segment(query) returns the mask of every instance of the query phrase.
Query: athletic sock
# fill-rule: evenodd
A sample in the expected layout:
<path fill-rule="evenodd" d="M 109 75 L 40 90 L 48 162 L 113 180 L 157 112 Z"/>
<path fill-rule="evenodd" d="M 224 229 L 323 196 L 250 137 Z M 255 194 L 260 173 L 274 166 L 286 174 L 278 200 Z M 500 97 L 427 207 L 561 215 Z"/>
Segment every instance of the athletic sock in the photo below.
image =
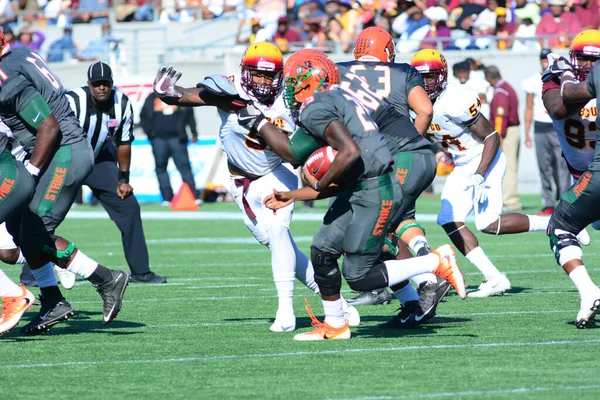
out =
<path fill-rule="evenodd" d="M 427 240 L 424 235 L 420 235 L 413 237 L 410 241 L 408 245 L 415 255 L 419 256 L 426 255 L 430 250 Z"/>
<path fill-rule="evenodd" d="M 22 293 L 21 287 L 14 282 L 0 269 L 0 297 L 8 297 L 6 296 L 13 297 L 20 296 Z"/>
<path fill-rule="evenodd" d="M 86 279 L 93 284 L 100 285 L 111 280 L 112 276 L 112 270 L 109 269 L 97 263 L 97 266 L 91 275 Z"/>
<path fill-rule="evenodd" d="M 81 250 L 77 250 L 77 252 L 74 256 L 67 268 L 67 270 L 89 280 L 90 277 L 95 271 L 99 265 L 98 263 L 87 256 Z"/>
<path fill-rule="evenodd" d="M 432 273 L 423 273 L 425 274 L 421 274 L 413 276 L 410 280 L 418 287 L 422 284 L 425 283 L 433 283 L 437 282 L 436 276 Z"/>
<path fill-rule="evenodd" d="M 569 277 L 578 289 L 581 298 L 586 297 L 590 293 L 598 292 L 598 287 L 594 284 L 589 275 L 584 265 L 582 265 L 575 268 L 569 275 Z"/>
<path fill-rule="evenodd" d="M 330 301 L 322 300 L 325 317 L 325 322 L 332 327 L 337 328 L 344 326 L 346 322 L 345 317 L 343 306 L 343 302 L 342 298 L 334 301 Z"/>
<path fill-rule="evenodd" d="M 481 247 L 478 246 L 466 255 L 466 257 L 472 264 L 476 266 L 484 276 L 486 280 L 496 277 L 501 274 L 501 273 L 488 258 Z"/>
<path fill-rule="evenodd" d="M 418 293 L 413 286 L 409 282 L 401 288 L 395 291 L 394 290 L 394 295 L 400 302 L 403 307 L 408 301 L 419 301 L 419 297 Z"/>
<path fill-rule="evenodd" d="M 32 273 L 37 281 L 40 288 L 58 286 L 58 284 L 54 272 L 53 264 L 50 262 L 40 268 L 36 269 L 31 269 Z"/>
<path fill-rule="evenodd" d="M 395 285 L 409 279 L 414 276 L 425 273 L 431 273 L 436 269 L 440 262 L 439 257 L 435 254 L 427 254 L 429 255 L 402 260 L 389 260 L 384 262 L 388 276 L 388 282 L 389 286 Z"/>
<path fill-rule="evenodd" d="M 308 288 L 318 295 L 320 292 L 319 288 L 314 278 L 314 269 L 312 263 L 304 253 L 300 251 L 290 234 L 291 243 L 293 245 L 296 258 L 296 267 L 295 265 L 296 278 Z"/>
<path fill-rule="evenodd" d="M 529 220 L 529 232 L 538 231 L 545 231 L 547 228 L 550 220 L 550 216 L 527 215 L 527 216 Z"/>
<path fill-rule="evenodd" d="M 278 306 L 277 315 L 294 315 L 293 305 L 294 287 L 294 282 L 296 275 L 296 264 L 297 262 L 294 249 L 290 238 L 289 229 L 279 226 L 271 226 L 267 231 L 271 253 L 271 261 L 273 277 L 277 292 L 279 302 Z"/>

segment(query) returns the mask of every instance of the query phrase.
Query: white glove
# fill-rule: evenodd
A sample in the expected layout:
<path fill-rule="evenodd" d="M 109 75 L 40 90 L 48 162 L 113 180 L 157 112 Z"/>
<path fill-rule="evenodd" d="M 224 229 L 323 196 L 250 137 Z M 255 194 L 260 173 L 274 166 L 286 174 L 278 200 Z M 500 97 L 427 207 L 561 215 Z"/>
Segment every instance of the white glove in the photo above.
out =
<path fill-rule="evenodd" d="M 35 178 L 37 178 L 39 175 L 40 171 L 41 170 L 29 162 L 29 160 L 25 160 L 24 163 L 25 167 L 30 174 Z"/>
<path fill-rule="evenodd" d="M 473 198 L 476 204 L 479 203 L 484 203 L 487 199 L 487 195 L 483 176 L 479 174 L 473 174 L 469 179 L 467 186 L 464 190 L 467 190 L 473 186 L 474 193 Z"/>
<path fill-rule="evenodd" d="M 163 66 L 159 71 L 154 81 L 153 88 L 155 94 L 159 97 L 172 97 L 181 98 L 183 94 L 175 89 L 175 85 L 182 75 L 183 74 L 172 66 L 168 66 L 170 67 Z"/>

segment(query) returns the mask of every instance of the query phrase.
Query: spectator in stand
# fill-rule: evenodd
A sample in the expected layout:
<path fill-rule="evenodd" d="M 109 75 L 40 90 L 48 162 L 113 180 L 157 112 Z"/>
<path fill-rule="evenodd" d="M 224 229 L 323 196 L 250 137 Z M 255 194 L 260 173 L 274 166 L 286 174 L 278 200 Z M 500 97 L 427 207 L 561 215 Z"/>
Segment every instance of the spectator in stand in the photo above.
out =
<path fill-rule="evenodd" d="M 302 4 L 299 8 L 298 15 L 299 19 L 299 23 L 302 29 L 303 34 L 300 35 L 305 39 L 310 35 L 311 31 L 310 24 L 316 24 L 320 26 L 326 24 L 328 17 L 326 13 L 322 10 L 319 1 L 308 1 Z"/>
<path fill-rule="evenodd" d="M 340 48 L 342 52 L 347 53 L 351 50 L 352 40 L 350 33 L 344 29 L 340 21 L 336 18 L 331 18 L 328 22 L 325 29 L 325 33 L 327 41 L 335 43 Z"/>
<path fill-rule="evenodd" d="M 5 24 L 17 21 L 17 14 L 18 10 L 12 1 L 8 0 L 0 0 L 0 23 Z"/>
<path fill-rule="evenodd" d="M 359 11 L 352 6 L 348 0 L 338 0 L 337 2 L 339 7 L 340 13 L 339 17 L 337 17 L 338 22 L 340 23 L 344 31 L 348 33 L 353 40 L 355 39 L 360 21 L 360 15 Z M 356 4 L 358 7 L 358 3 L 353 3 Z"/>
<path fill-rule="evenodd" d="M 540 6 L 535 2 L 528 2 L 528 0 L 516 0 L 516 7 L 514 11 L 515 16 L 522 21 L 529 18 L 531 24 L 536 25 L 540 22 L 541 18 L 540 11 Z"/>
<path fill-rule="evenodd" d="M 36 21 L 37 17 L 35 13 L 41 10 L 37 0 L 17 0 L 12 3 L 16 4 L 16 11 L 26 13 L 22 17 L 24 22 L 32 23 Z"/>
<path fill-rule="evenodd" d="M 517 180 L 518 158 L 520 139 L 518 105 L 518 98 L 512 86 L 502 79 L 501 75 L 497 67 L 493 66 L 488 66 L 485 70 L 485 78 L 494 89 L 494 93 L 490 106 L 490 121 L 494 125 L 495 129 L 502 138 L 501 148 L 505 154 L 507 166 L 506 173 L 503 183 L 503 200 L 505 212 L 516 212 L 521 210 L 521 205 L 517 190 Z"/>
<path fill-rule="evenodd" d="M 111 0 L 79 0 L 79 6 L 77 9 L 77 13 L 74 22 L 93 23 L 103 23 L 107 21 L 112 4 Z"/>
<path fill-rule="evenodd" d="M 17 40 L 12 45 L 13 48 L 23 47 L 27 47 L 32 50 L 38 52 L 43 43 L 45 39 L 45 35 L 39 31 L 34 31 L 29 27 L 23 27 L 20 32 Z"/>
<path fill-rule="evenodd" d="M 87 47 L 81 53 L 78 57 L 82 60 L 91 61 L 99 60 L 109 54 L 114 54 L 118 59 L 119 55 L 119 47 L 120 40 L 112 36 L 111 31 L 111 24 L 106 20 L 102 25 L 102 37 L 89 43 Z"/>
<path fill-rule="evenodd" d="M 411 53 L 417 51 L 420 47 L 420 42 L 426 37 L 430 30 L 430 23 L 428 19 L 424 17 L 423 10 L 417 6 L 413 6 L 397 17 L 392 26 L 393 30 L 400 35 L 400 39 L 397 42 L 396 47 L 396 51 L 400 53 Z"/>
<path fill-rule="evenodd" d="M 570 12 L 565 11 L 566 0 L 547 0 L 550 7 L 550 12 L 544 15 L 537 26 L 536 35 L 557 35 L 558 37 L 543 39 L 539 39 L 540 46 L 554 48 L 564 48 L 569 47 L 571 41 L 566 35 L 570 34 L 574 35 L 578 33 L 582 30 L 580 21 L 575 14 Z M 548 45 L 544 46 L 546 40 Z"/>
<path fill-rule="evenodd" d="M 555 204 L 560 198 L 561 194 L 567 191 L 571 184 L 571 177 L 566 163 L 562 155 L 561 147 L 558 139 L 558 135 L 553 126 L 552 120 L 545 109 L 542 98 L 542 83 L 541 78 L 544 71 L 548 66 L 547 57 L 551 49 L 543 49 L 540 54 L 541 70 L 523 82 L 522 87 L 526 94 L 525 127 L 525 146 L 530 149 L 534 146 L 530 134 L 532 121 L 534 126 L 535 148 L 542 188 L 542 209 L 537 215 L 550 215 L 554 212 Z M 556 189 L 554 196 L 552 189 L 552 182 Z"/>
<path fill-rule="evenodd" d="M 482 12 L 486 9 L 484 6 L 470 2 L 470 0 L 459 0 L 459 4 L 454 8 L 448 7 L 451 11 L 446 25 L 450 28 L 456 30 L 461 30 L 469 34 L 472 34 L 472 26 L 474 21 L 478 16 Z"/>
<path fill-rule="evenodd" d="M 236 44 L 251 44 L 255 42 L 257 33 L 263 28 L 260 24 L 260 20 L 256 19 L 250 19 L 251 30 L 251 34 L 246 38 L 242 39 L 241 34 L 242 29 L 245 24 L 245 20 L 241 20 L 238 28 L 238 32 L 236 36 Z"/>
<path fill-rule="evenodd" d="M 503 37 L 512 36 L 516 33 L 516 28 L 514 24 L 507 22 L 507 9 L 503 7 L 497 7 L 495 11 L 497 17 L 496 22 L 495 35 L 499 37 Z M 511 49 L 514 41 L 513 39 L 509 39 L 503 40 L 499 39 L 497 42 L 497 50 L 504 50 Z"/>
<path fill-rule="evenodd" d="M 600 8 L 597 0 L 570 0 L 567 5 L 571 10 L 574 8 L 575 15 L 576 15 L 581 25 L 581 30 L 592 29 L 598 29 L 600 22 Z"/>
<path fill-rule="evenodd" d="M 273 37 L 273 41 L 278 47 L 282 53 L 290 52 L 289 43 L 296 43 L 301 41 L 300 34 L 296 30 L 289 27 L 289 21 L 288 17 L 284 16 L 278 19 L 278 26 L 277 31 Z"/>
<path fill-rule="evenodd" d="M 9 24 L 7 24 L 2 27 L 2 31 L 4 34 L 6 44 L 7 43 L 13 46 L 14 43 L 16 38 L 12 29 Z"/>
<path fill-rule="evenodd" d="M 430 21 L 430 29 L 425 38 L 420 45 L 420 49 L 431 48 L 438 49 L 437 41 L 432 39 L 445 38 L 450 38 L 451 34 L 450 29 L 445 25 L 448 18 L 448 12 L 443 7 L 437 6 L 427 8 L 424 12 L 425 17 Z M 444 50 L 450 46 L 451 42 L 452 41 L 448 40 L 441 43 Z"/>
<path fill-rule="evenodd" d="M 72 35 L 72 25 L 67 25 L 64 29 L 64 33 L 62 37 L 51 44 L 49 48 L 48 53 L 47 62 L 61 62 L 65 61 L 64 53 L 69 53 L 71 58 L 77 58 L 77 48 L 73 40 Z"/>

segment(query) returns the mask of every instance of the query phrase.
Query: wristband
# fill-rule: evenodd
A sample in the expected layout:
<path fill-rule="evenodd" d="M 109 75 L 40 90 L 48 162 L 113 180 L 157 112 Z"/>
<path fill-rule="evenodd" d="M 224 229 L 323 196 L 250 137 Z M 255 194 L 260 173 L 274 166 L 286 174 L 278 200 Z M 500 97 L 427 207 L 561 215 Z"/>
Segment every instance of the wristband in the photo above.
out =
<path fill-rule="evenodd" d="M 25 166 L 27 170 L 31 175 L 36 177 L 39 175 L 40 171 L 40 169 L 28 162 L 27 162 Z"/>
<path fill-rule="evenodd" d="M 118 182 L 119 184 L 124 183 L 129 183 L 130 173 L 130 171 L 123 171 L 119 170 L 118 178 Z"/>
<path fill-rule="evenodd" d="M 257 126 L 256 131 L 259 132 L 263 126 L 269 122 L 264 116 L 263 118 L 259 123 Z"/>
<path fill-rule="evenodd" d="M 320 191 L 318 187 L 319 181 L 316 181 L 314 186 L 314 190 L 319 191 Z"/>

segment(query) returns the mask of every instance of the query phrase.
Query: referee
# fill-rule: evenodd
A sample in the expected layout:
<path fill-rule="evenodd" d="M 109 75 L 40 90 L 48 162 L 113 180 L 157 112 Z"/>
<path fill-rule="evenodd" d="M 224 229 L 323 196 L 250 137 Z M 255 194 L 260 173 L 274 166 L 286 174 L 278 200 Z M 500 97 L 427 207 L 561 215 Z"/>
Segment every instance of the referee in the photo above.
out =
<path fill-rule="evenodd" d="M 130 281 L 142 283 L 166 283 L 166 278 L 157 275 L 149 270 L 149 258 L 142 225 L 139 205 L 133 193 L 133 189 L 129 183 L 129 173 L 131 157 L 131 144 L 134 139 L 133 130 L 133 113 L 131 104 L 127 96 L 120 91 L 113 88 L 112 68 L 99 60 L 90 66 L 87 73 L 88 85 L 67 93 L 67 98 L 90 142 L 94 151 L 95 163 L 93 170 L 84 183 L 91 189 L 121 232 L 125 257 L 132 272 Z"/>

